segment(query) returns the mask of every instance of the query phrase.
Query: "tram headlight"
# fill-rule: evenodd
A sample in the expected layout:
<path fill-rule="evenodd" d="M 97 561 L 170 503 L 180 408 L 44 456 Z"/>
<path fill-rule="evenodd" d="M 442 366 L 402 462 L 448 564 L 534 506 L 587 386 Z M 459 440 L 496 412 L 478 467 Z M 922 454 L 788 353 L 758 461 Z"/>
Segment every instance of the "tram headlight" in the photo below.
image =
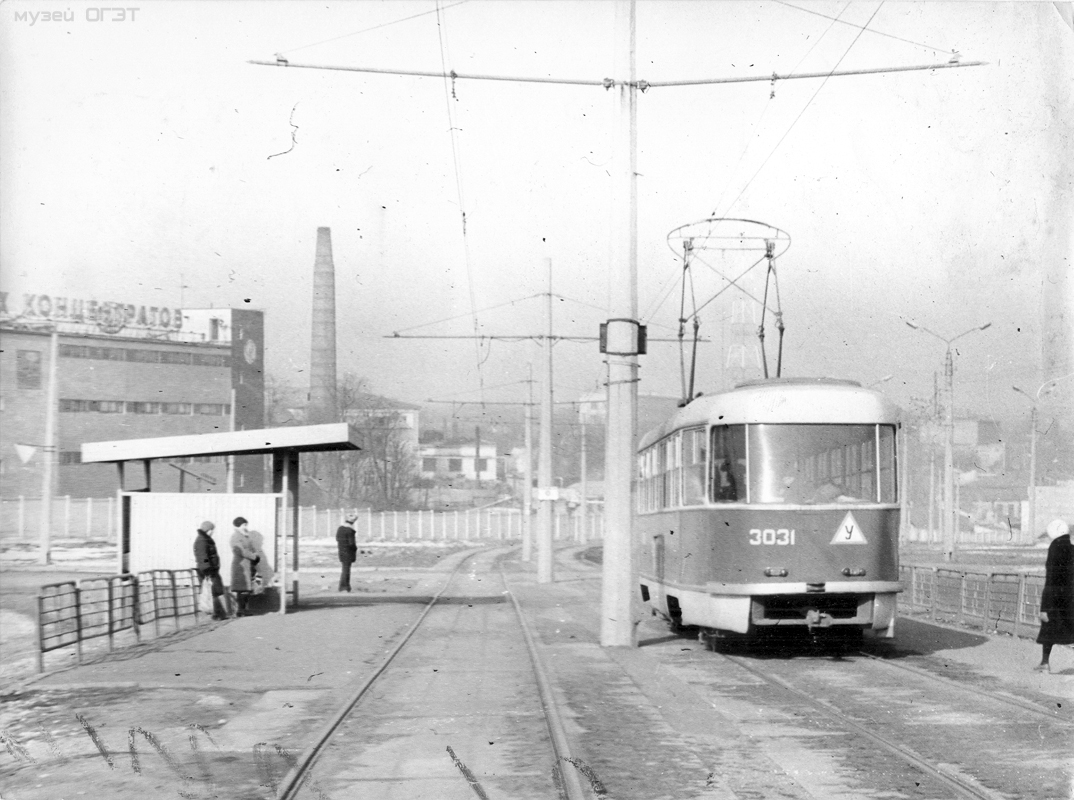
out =
<path fill-rule="evenodd" d="M 764 575 L 768 577 L 787 577 L 789 573 L 787 569 L 783 568 L 775 568 L 769 567 L 764 570 Z"/>
<path fill-rule="evenodd" d="M 853 568 L 847 567 L 842 570 L 842 574 L 847 577 L 864 577 L 866 574 L 866 570 L 863 568 Z"/>

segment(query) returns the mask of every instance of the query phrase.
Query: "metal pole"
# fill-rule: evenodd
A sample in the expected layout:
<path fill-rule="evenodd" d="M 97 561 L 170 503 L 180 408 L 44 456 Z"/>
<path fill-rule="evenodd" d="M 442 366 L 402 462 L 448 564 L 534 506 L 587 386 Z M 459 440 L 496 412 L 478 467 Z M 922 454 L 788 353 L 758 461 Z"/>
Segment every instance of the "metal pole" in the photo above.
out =
<path fill-rule="evenodd" d="M 553 581 L 552 533 L 553 495 L 552 482 L 552 430 L 553 388 L 552 331 L 553 327 L 552 310 L 552 259 L 545 259 L 548 271 L 549 285 L 547 300 L 547 334 L 545 341 L 544 389 L 542 393 L 538 475 L 539 501 L 538 509 L 537 560 L 538 583 L 549 583 Z"/>
<path fill-rule="evenodd" d="M 1030 469 L 1028 505 L 1028 531 L 1023 527 L 1022 536 L 1024 542 L 1033 542 L 1037 536 L 1036 521 L 1036 458 L 1038 410 L 1036 402 L 1031 409 Z"/>
<path fill-rule="evenodd" d="M 944 504 L 943 527 L 943 561 L 948 562 L 954 561 L 956 545 L 956 510 L 954 506 L 954 468 L 953 461 L 954 427 L 953 362 L 952 350 L 949 343 L 946 353 L 945 366 L 948 399 L 944 459 Z"/>
<path fill-rule="evenodd" d="M 56 459 L 57 396 L 58 368 L 57 364 L 58 352 L 58 332 L 54 327 L 50 335 L 49 360 L 45 409 L 45 423 L 44 444 L 42 448 L 43 469 L 42 478 L 42 503 L 40 523 L 39 556 L 38 560 L 41 565 L 51 564 L 51 543 L 52 501 L 54 490 L 54 466 Z"/>
<path fill-rule="evenodd" d="M 605 468 L 607 525 L 604 541 L 602 575 L 601 646 L 635 646 L 635 630 L 632 605 L 634 580 L 632 520 L 632 479 L 634 467 L 634 442 L 637 408 L 637 252 L 636 139 L 635 7 L 632 0 L 619 0 L 616 5 L 616 75 L 626 77 L 617 81 L 619 120 L 615 146 L 614 197 L 610 267 L 610 308 L 613 319 L 628 320 L 635 339 L 633 347 L 613 345 L 613 326 L 619 330 L 624 324 L 608 320 L 608 371 Z"/>
<path fill-rule="evenodd" d="M 532 419 L 534 403 L 533 398 L 533 380 L 531 363 L 528 385 L 529 389 L 529 401 L 525 408 L 525 460 L 523 474 L 524 481 L 523 494 L 522 561 L 527 562 L 532 561 L 533 539 L 533 495 L 532 491 L 533 481 L 533 462 Z"/>
<path fill-rule="evenodd" d="M 581 445 L 580 450 L 580 469 L 581 495 L 578 518 L 579 530 L 578 539 L 579 543 L 586 543 L 588 536 L 588 529 L 587 524 L 588 520 L 587 497 L 587 454 L 586 445 L 587 433 L 585 421 L 580 420 Z"/>
<path fill-rule="evenodd" d="M 936 496 L 935 442 L 930 438 L 930 458 L 928 524 L 928 530 L 926 542 L 931 545 L 935 538 L 935 520 Z"/>

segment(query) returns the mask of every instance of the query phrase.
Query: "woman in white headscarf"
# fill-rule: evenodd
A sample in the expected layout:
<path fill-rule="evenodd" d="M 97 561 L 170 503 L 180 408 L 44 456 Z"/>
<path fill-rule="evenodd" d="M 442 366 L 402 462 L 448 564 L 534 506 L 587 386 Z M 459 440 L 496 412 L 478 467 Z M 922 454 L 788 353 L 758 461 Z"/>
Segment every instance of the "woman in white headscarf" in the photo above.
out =
<path fill-rule="evenodd" d="M 1036 642 L 1042 645 L 1042 662 L 1036 667 L 1036 671 L 1049 671 L 1050 654 L 1055 644 L 1074 645 L 1074 551 L 1067 523 L 1057 518 L 1047 525 L 1047 533 L 1051 539 L 1046 562 L 1045 583 L 1041 598 L 1040 613 L 1041 626 Z"/>

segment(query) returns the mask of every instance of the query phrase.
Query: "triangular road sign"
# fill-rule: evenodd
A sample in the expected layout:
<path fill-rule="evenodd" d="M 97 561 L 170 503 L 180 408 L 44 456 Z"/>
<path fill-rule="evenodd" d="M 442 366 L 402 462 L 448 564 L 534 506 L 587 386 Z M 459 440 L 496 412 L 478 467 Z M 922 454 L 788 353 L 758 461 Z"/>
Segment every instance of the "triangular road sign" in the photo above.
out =
<path fill-rule="evenodd" d="M 834 545 L 841 544 L 866 544 L 868 543 L 860 527 L 853 516 L 852 512 L 848 512 L 839 526 L 836 530 L 830 544 Z"/>
<path fill-rule="evenodd" d="M 27 464 L 36 452 L 36 447 L 28 445 L 14 444 L 14 446 L 19 457 L 23 464 Z"/>

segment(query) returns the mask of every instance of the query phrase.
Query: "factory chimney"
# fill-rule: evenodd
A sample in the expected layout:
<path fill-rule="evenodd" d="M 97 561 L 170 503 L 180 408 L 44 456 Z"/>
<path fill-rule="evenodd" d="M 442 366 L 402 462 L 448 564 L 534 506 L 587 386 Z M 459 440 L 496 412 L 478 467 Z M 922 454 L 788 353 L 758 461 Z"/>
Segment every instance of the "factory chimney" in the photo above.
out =
<path fill-rule="evenodd" d="M 313 280 L 310 386 L 308 423 L 313 424 L 334 422 L 338 421 L 336 398 L 336 330 L 334 265 L 332 255 L 330 227 L 318 227 Z"/>

